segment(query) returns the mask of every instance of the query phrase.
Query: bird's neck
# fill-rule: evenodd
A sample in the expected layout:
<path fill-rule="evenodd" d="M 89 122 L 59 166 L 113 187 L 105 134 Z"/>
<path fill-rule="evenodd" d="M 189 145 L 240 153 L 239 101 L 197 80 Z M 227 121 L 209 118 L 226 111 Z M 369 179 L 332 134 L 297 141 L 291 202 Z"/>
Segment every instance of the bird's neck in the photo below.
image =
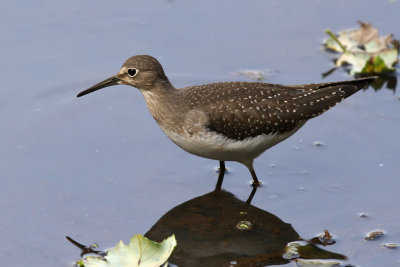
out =
<path fill-rule="evenodd" d="M 162 129 L 171 127 L 176 124 L 176 122 L 178 119 L 176 115 L 174 101 L 174 97 L 177 90 L 167 81 L 166 83 L 155 85 L 151 90 L 141 90 L 148 108 L 153 117 Z"/>

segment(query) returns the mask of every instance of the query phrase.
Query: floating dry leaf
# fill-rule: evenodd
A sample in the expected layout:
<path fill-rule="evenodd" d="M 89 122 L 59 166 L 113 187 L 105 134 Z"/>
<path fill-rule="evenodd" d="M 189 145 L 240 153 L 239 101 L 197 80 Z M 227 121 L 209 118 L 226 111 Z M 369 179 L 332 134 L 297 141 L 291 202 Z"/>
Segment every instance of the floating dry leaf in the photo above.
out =
<path fill-rule="evenodd" d="M 399 61 L 399 41 L 393 38 L 391 34 L 381 37 L 379 35 L 378 29 L 374 28 L 371 24 L 359 21 L 360 27 L 359 29 L 341 32 L 337 35 L 333 34 L 330 30 L 326 30 L 326 33 L 331 37 L 326 41 L 325 45 L 327 49 L 342 53 L 342 54 L 336 61 L 336 66 L 341 66 L 347 64 L 351 64 L 350 74 L 375 74 L 391 72 L 395 72 L 395 66 Z"/>
<path fill-rule="evenodd" d="M 93 267 L 158 267 L 165 263 L 173 251 L 177 243 L 174 235 L 173 235 L 159 243 L 150 240 L 139 234 L 132 237 L 129 244 L 125 245 L 121 240 L 117 245 L 117 246 L 107 251 L 107 255 L 103 257 L 88 257 L 76 263 L 80 266 Z"/>

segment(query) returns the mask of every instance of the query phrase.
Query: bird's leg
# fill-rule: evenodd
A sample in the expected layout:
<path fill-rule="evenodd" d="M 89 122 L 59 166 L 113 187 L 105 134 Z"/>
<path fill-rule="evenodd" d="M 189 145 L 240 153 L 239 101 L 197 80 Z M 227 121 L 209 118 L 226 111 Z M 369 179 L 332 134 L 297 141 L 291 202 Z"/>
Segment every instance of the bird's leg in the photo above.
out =
<path fill-rule="evenodd" d="M 249 207 L 254 196 L 256 192 L 258 187 L 256 186 L 254 186 L 251 193 L 250 194 L 246 202 L 245 203 L 245 204 L 247 208 Z"/>
<path fill-rule="evenodd" d="M 220 164 L 219 173 L 218 179 L 215 190 L 220 190 L 223 182 L 224 174 L 226 169 L 225 168 L 225 162 L 223 161 L 219 161 Z"/>
<path fill-rule="evenodd" d="M 252 176 L 253 180 L 253 186 L 257 187 L 258 185 L 259 187 L 260 183 L 252 166 L 251 165 L 251 169 L 250 167 L 249 170 Z"/>
<path fill-rule="evenodd" d="M 251 174 L 253 179 L 253 183 L 252 186 L 256 187 L 260 185 L 260 183 L 254 170 L 253 165 L 253 159 L 247 161 L 243 161 L 240 163 L 244 164 L 247 167 Z"/>

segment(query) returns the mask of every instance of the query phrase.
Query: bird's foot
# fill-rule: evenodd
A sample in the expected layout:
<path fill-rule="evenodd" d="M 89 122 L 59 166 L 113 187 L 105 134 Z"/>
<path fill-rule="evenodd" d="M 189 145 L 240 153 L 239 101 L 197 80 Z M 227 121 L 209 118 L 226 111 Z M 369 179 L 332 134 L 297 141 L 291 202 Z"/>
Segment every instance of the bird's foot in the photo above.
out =
<path fill-rule="evenodd" d="M 262 182 L 262 181 L 257 180 L 253 180 L 250 182 L 251 186 L 256 187 L 261 187 L 263 183 Z"/>

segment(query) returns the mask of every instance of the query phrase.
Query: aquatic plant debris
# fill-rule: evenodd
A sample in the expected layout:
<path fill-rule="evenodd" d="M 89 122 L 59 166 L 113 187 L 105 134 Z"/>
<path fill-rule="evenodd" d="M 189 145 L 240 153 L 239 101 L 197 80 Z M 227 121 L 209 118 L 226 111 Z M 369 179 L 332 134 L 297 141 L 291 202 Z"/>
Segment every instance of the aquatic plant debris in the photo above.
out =
<path fill-rule="evenodd" d="M 368 213 L 364 212 L 360 212 L 359 215 L 360 218 L 365 218 L 369 217 Z"/>
<path fill-rule="evenodd" d="M 284 259 L 297 261 L 303 259 L 314 260 L 318 261 L 319 260 L 330 260 L 334 259 L 341 260 L 346 260 L 346 257 L 343 255 L 325 250 L 321 249 L 317 246 L 305 241 L 295 241 L 287 244 L 285 248 L 282 256 Z"/>
<path fill-rule="evenodd" d="M 391 249 L 395 249 L 398 248 L 398 244 L 394 243 L 386 243 L 382 245 L 383 247 Z"/>
<path fill-rule="evenodd" d="M 374 28 L 371 24 L 359 21 L 360 28 L 355 30 L 343 31 L 336 35 L 329 30 L 324 31 L 330 36 L 325 42 L 325 46 L 328 50 L 332 50 L 336 52 L 342 53 L 335 63 L 337 67 L 350 64 L 350 75 L 361 74 L 378 74 L 391 72 L 395 72 L 395 66 L 399 61 L 399 41 L 393 38 L 392 33 L 382 37 L 379 36 L 378 29 Z"/>
<path fill-rule="evenodd" d="M 316 146 L 324 146 L 324 142 L 322 141 L 315 141 L 312 143 Z"/>
<path fill-rule="evenodd" d="M 99 247 L 97 243 L 94 243 L 88 246 L 86 246 L 72 239 L 71 237 L 67 236 L 66 237 L 68 241 L 69 241 L 80 249 L 81 249 L 81 253 L 80 256 L 83 257 L 83 255 L 88 254 L 96 254 L 100 256 L 104 256 L 107 254 L 103 251 L 98 250 L 94 250 Z"/>
<path fill-rule="evenodd" d="M 331 245 L 335 244 L 336 242 L 334 239 L 334 238 L 329 232 L 326 228 L 324 231 L 324 233 L 319 234 L 315 237 L 309 240 L 310 243 L 315 244 L 319 244 L 324 246 Z"/>
<path fill-rule="evenodd" d="M 317 266 L 333 267 L 337 267 L 344 266 L 340 261 L 326 260 L 313 259 L 311 260 L 303 259 L 299 258 L 294 260 L 296 261 L 298 266 L 316 267 Z"/>
<path fill-rule="evenodd" d="M 287 260 L 294 259 L 300 257 L 300 254 L 298 250 L 300 246 L 306 246 L 307 244 L 306 242 L 302 241 L 296 241 L 288 243 L 285 249 L 283 256 L 284 259 L 289 259 Z"/>
<path fill-rule="evenodd" d="M 243 220 L 243 221 L 238 222 L 236 226 L 237 229 L 240 230 L 244 231 L 247 230 L 251 230 L 252 226 L 251 222 Z"/>
<path fill-rule="evenodd" d="M 332 236 L 326 228 L 324 231 L 324 233 L 319 234 L 317 237 L 318 240 L 323 246 L 335 244 L 336 243 Z"/>
<path fill-rule="evenodd" d="M 366 238 L 365 236 L 365 240 L 375 240 L 383 236 L 384 235 L 384 231 L 379 229 L 377 230 L 376 230 L 368 232 Z"/>
<path fill-rule="evenodd" d="M 128 245 L 125 245 L 121 240 L 115 247 L 108 250 L 104 257 L 96 256 L 89 256 L 75 263 L 79 266 L 90 267 L 159 267 L 165 263 L 172 253 L 177 244 L 174 234 L 171 236 L 159 243 L 150 240 L 139 234 L 132 237 Z"/>
<path fill-rule="evenodd" d="M 265 72 L 258 70 L 245 70 L 243 71 L 239 71 L 238 74 L 244 76 L 253 80 L 262 81 L 265 79 Z"/>

